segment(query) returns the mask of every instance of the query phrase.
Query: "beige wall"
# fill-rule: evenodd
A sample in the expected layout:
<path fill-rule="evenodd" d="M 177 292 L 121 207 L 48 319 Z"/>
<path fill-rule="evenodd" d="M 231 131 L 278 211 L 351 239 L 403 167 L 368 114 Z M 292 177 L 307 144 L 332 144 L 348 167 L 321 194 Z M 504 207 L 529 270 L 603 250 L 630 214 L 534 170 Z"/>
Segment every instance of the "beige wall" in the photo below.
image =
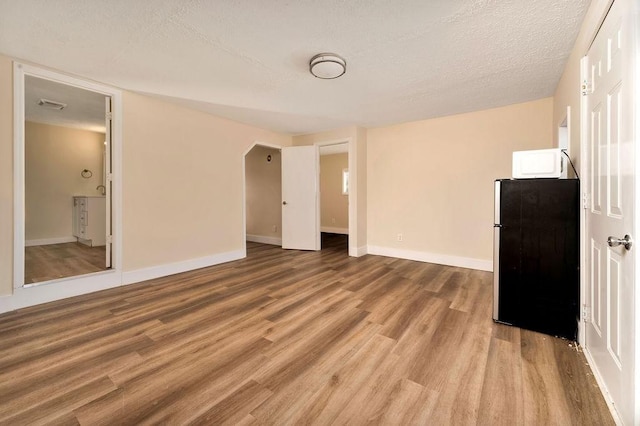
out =
<path fill-rule="evenodd" d="M 280 150 L 262 146 L 256 146 L 245 156 L 246 214 L 246 233 L 251 235 L 281 239 L 282 207 L 281 203 L 282 197 L 281 172 L 281 155 Z M 271 162 L 267 161 L 267 155 L 271 155 Z M 276 231 L 272 230 L 275 225 Z"/>
<path fill-rule="evenodd" d="M 244 152 L 256 141 L 287 146 L 291 144 L 291 137 L 245 125 L 144 96 L 125 92 L 123 98 L 124 109 L 123 210 L 123 265 L 125 271 L 183 261 L 242 249 L 245 243 L 243 239 L 243 187 L 242 164 Z"/>
<path fill-rule="evenodd" d="M 597 31 L 601 20 L 609 6 L 610 0 L 593 0 L 589 8 L 574 46 L 554 95 L 553 121 L 554 135 L 554 146 L 557 146 L 557 129 L 567 115 L 567 106 L 570 110 L 569 119 L 570 155 L 579 173 L 580 171 L 581 160 L 580 139 L 581 120 L 580 111 L 581 94 L 579 89 L 581 84 L 580 62 L 587 52 L 589 46 Z"/>
<path fill-rule="evenodd" d="M 594 1 L 554 98 L 496 109 L 369 130 L 352 127 L 314 134 L 291 137 L 240 124 L 132 93 L 123 93 L 123 196 L 123 262 L 127 271 L 236 250 L 242 248 L 242 154 L 255 140 L 281 145 L 306 145 L 322 141 L 351 139 L 352 171 L 350 200 L 355 206 L 358 224 L 352 245 L 359 247 L 369 244 L 484 259 L 491 259 L 492 179 L 510 176 L 510 155 L 513 150 L 552 147 L 558 123 L 564 118 L 567 105 L 571 105 L 571 156 L 576 159 L 579 151 L 579 97 L 573 89 L 579 82 L 579 62 L 606 1 Z M 0 97 L 0 269 L 0 294 L 11 294 L 13 245 L 13 164 L 12 63 L 10 58 L 0 56 L 0 91 L 9 95 Z M 401 243 L 396 242 L 396 234 L 402 232 L 405 240 Z"/>
<path fill-rule="evenodd" d="M 499 108 L 369 130 L 367 146 L 368 245 L 401 250 L 408 250 L 489 261 L 492 257 L 493 213 L 493 181 L 498 178 L 511 177 L 511 152 L 518 150 L 549 148 L 552 144 L 551 123 L 553 103 L 551 97 L 546 99 Z M 396 241 L 398 233 L 403 233 L 403 242 Z"/>
<path fill-rule="evenodd" d="M 13 100 L 12 61 L 8 58 L 0 55 L 0 296 L 11 294 L 12 290 L 13 270 Z"/>
<path fill-rule="evenodd" d="M 123 91 L 123 224 L 123 267 L 125 272 L 242 250 L 244 246 L 243 235 L 243 187 L 242 164 L 244 152 L 257 141 L 284 146 L 291 145 L 291 136 L 275 133 L 192 110 L 156 99 Z M 12 97 L 2 95 L 0 99 L 0 263 L 0 295 L 12 294 L 13 268 L 13 106 Z M 12 59 L 0 55 L 0 93 L 11 94 L 13 90 Z"/>
<path fill-rule="evenodd" d="M 100 133 L 78 129 L 31 122 L 25 122 L 25 239 L 28 241 L 72 236 L 72 195 L 98 195 L 101 193 L 95 188 L 103 183 L 103 169 L 104 133 Z M 81 170 L 88 169 L 92 171 L 92 176 L 86 179 L 81 176 Z"/>
<path fill-rule="evenodd" d="M 348 208 L 349 200 L 348 195 L 342 194 L 342 174 L 344 169 L 348 169 L 348 153 L 338 154 L 322 155 L 320 158 L 320 170 L 321 176 L 320 180 L 321 200 L 321 227 L 326 228 L 337 228 L 342 229 L 348 232 Z"/>

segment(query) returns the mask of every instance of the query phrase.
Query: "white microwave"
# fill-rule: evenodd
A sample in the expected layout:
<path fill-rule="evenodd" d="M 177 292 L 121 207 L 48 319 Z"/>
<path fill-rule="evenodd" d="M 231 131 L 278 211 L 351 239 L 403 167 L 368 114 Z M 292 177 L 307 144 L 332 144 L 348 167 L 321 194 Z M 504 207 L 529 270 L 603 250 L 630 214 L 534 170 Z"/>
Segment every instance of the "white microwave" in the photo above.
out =
<path fill-rule="evenodd" d="M 512 163 L 512 178 L 516 179 L 539 178 L 566 178 L 566 169 L 562 151 L 558 148 L 554 149 L 533 150 L 513 152 Z"/>

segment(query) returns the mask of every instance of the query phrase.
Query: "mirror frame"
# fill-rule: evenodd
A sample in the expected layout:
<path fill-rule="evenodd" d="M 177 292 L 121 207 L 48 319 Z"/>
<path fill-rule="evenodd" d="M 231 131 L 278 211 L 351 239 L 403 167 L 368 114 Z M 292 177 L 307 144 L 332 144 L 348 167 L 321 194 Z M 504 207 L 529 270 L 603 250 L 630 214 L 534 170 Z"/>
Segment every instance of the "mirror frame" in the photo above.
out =
<path fill-rule="evenodd" d="M 14 195 L 13 282 L 14 292 L 22 289 L 38 287 L 54 283 L 62 284 L 57 287 L 61 297 L 90 292 L 122 284 L 122 181 L 121 177 L 122 165 L 122 94 L 120 90 L 104 85 L 84 80 L 30 65 L 14 62 L 13 80 L 14 84 L 13 102 L 14 108 Z M 25 170 L 25 76 L 40 78 L 110 96 L 112 101 L 112 133 L 111 138 L 112 166 L 112 269 L 88 274 L 35 283 L 25 283 Z M 64 291 L 60 290 L 61 286 L 72 281 L 75 286 Z M 80 286 L 87 286 L 83 290 Z"/>

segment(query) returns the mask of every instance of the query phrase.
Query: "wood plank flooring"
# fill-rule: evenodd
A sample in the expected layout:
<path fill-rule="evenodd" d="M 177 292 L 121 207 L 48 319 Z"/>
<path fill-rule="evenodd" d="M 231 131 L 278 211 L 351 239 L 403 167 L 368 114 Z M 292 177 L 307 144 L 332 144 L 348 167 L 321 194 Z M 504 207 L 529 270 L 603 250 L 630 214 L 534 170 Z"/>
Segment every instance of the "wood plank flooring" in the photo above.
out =
<path fill-rule="evenodd" d="M 32 283 L 45 281 L 97 272 L 106 270 L 105 251 L 105 246 L 91 247 L 78 243 L 63 243 L 59 244 L 55 244 L 25 247 L 25 283 Z"/>
<path fill-rule="evenodd" d="M 274 246 L 249 243 L 247 259 L 21 310 L 0 316 L 0 423 L 9 425 L 58 424 L 269 424 L 499 425 L 608 425 L 614 423 L 581 351 L 568 341 L 493 323 L 491 273 L 375 256 L 348 258 L 344 238 L 326 237 L 321 252 L 286 251 Z"/>

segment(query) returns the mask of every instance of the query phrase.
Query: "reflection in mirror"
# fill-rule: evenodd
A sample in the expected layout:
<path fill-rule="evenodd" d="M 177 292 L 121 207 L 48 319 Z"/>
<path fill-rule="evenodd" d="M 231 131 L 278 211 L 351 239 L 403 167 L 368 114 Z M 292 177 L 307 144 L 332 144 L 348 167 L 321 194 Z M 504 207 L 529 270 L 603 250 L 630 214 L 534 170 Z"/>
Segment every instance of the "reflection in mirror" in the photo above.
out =
<path fill-rule="evenodd" d="M 107 221 L 107 211 L 110 205 L 105 177 L 108 167 L 105 158 L 110 145 L 105 142 L 105 95 L 32 76 L 25 76 L 25 266 L 25 284 L 47 281 L 106 270 L 110 254 L 106 250 Z"/>

